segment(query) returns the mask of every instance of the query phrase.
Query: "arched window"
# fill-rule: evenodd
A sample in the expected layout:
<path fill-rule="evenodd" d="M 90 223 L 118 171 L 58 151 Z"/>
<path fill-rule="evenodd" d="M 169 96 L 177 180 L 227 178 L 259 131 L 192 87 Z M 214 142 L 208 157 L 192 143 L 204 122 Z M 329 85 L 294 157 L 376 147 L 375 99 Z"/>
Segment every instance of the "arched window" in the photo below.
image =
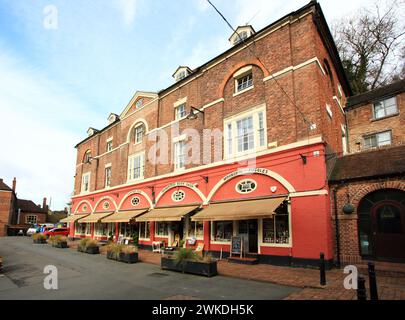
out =
<path fill-rule="evenodd" d="M 91 150 L 87 150 L 84 155 L 83 162 L 83 163 L 87 164 L 90 163 L 91 157 Z"/>
<path fill-rule="evenodd" d="M 394 189 L 383 189 L 371 193 L 364 197 L 360 202 L 358 208 L 358 223 L 360 250 L 361 255 L 366 256 L 371 256 L 381 258 L 405 258 L 405 192 Z"/>

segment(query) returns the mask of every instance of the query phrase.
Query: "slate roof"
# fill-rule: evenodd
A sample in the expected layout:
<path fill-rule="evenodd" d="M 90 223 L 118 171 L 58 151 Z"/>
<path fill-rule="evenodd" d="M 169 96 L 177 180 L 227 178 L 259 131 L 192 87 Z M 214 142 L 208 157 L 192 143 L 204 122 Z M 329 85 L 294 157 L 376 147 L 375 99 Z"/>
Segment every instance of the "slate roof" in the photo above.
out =
<path fill-rule="evenodd" d="M 367 178 L 373 178 L 396 175 L 405 175 L 405 145 L 403 146 L 398 146 L 378 149 L 366 152 L 362 152 L 344 156 L 337 158 L 329 178 L 329 182 L 334 182 L 356 180 Z"/>
<path fill-rule="evenodd" d="M 0 179 L 0 190 L 7 191 L 12 191 L 12 190 L 8 185 L 3 182 L 3 179 Z"/>
<path fill-rule="evenodd" d="M 17 199 L 17 208 L 22 210 L 21 211 L 21 212 L 36 213 L 47 213 L 42 208 L 37 205 L 32 201 L 31 200 Z"/>
<path fill-rule="evenodd" d="M 361 106 L 372 102 L 378 100 L 405 92 L 405 79 L 393 83 L 389 85 L 361 94 L 355 96 L 349 97 L 346 105 L 346 109 L 356 108 Z"/>

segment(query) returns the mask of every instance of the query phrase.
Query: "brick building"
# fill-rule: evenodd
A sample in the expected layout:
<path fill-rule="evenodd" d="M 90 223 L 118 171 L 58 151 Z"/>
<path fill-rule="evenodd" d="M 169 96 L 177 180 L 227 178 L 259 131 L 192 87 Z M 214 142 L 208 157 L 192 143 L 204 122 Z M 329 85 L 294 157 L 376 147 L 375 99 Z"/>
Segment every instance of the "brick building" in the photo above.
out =
<path fill-rule="evenodd" d="M 356 96 L 349 98 L 345 109 L 347 118 L 349 149 L 351 154 L 333 159 L 334 164 L 329 179 L 331 189 L 332 217 L 334 224 L 335 252 L 335 259 L 345 264 L 350 263 L 356 263 L 369 260 L 379 260 L 395 262 L 405 262 L 405 118 L 405 79 L 381 88 Z"/>
<path fill-rule="evenodd" d="M 17 222 L 16 205 L 17 200 L 15 191 L 16 185 L 16 181 L 14 177 L 12 188 L 11 188 L 0 178 L 0 237 L 7 236 L 7 226 L 11 224 L 15 224 Z"/>
<path fill-rule="evenodd" d="M 331 35 L 319 4 L 312 2 L 257 32 L 250 26 L 239 27 L 230 39 L 230 49 L 194 70 L 182 65 L 174 72 L 175 84 L 157 93 L 137 91 L 122 113 L 108 116 L 108 125 L 100 130 L 89 128 L 88 137 L 77 145 L 77 163 L 71 216 L 64 220 L 71 224 L 71 238 L 92 237 L 100 240 L 130 238 L 134 233 L 138 235 L 140 245 L 149 248 L 156 242 L 163 241 L 166 246 L 185 240 L 188 246 L 203 246 L 205 253 L 229 255 L 232 236 L 243 236 L 244 251 L 262 262 L 292 265 L 316 265 L 321 251 L 329 262 L 333 259 L 333 228 L 330 216 L 330 200 L 325 157 L 329 152 L 342 153 L 346 147 L 344 105 L 351 92 Z"/>
<path fill-rule="evenodd" d="M 17 224 L 27 225 L 36 224 L 41 224 L 46 223 L 47 218 L 48 210 L 46 202 L 46 198 L 44 198 L 43 206 L 36 205 L 32 200 L 17 199 L 17 211 L 18 213 Z"/>

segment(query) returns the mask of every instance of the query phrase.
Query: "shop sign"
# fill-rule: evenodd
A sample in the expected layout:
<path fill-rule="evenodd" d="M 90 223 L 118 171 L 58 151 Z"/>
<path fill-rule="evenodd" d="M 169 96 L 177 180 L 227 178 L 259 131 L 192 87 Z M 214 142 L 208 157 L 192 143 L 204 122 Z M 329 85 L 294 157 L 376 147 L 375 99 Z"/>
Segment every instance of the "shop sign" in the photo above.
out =
<path fill-rule="evenodd" d="M 256 174 L 254 173 L 268 175 L 268 169 L 258 168 L 247 168 L 245 169 L 239 169 L 236 171 L 229 174 L 222 179 L 224 182 L 233 178 L 237 176 L 248 174 Z"/>
<path fill-rule="evenodd" d="M 177 182 L 167 185 L 161 192 L 161 193 L 165 193 L 166 192 L 170 189 L 174 188 L 175 187 L 187 187 L 192 189 L 196 189 L 195 188 L 194 184 L 187 182 Z"/>

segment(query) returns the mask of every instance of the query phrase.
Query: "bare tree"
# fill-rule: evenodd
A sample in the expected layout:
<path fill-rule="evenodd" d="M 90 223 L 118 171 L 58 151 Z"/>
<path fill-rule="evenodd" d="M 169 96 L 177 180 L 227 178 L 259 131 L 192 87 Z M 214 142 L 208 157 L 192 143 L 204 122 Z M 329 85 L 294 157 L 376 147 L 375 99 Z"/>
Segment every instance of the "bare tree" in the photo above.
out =
<path fill-rule="evenodd" d="M 352 87 L 354 93 L 357 94 L 370 90 L 389 83 L 396 79 L 400 79 L 403 75 L 404 58 L 403 47 L 401 43 L 405 34 L 404 20 L 401 16 L 405 1 L 389 0 L 385 6 L 381 6 L 381 1 L 375 3 L 373 11 L 365 8 L 361 9 L 351 18 L 345 18 L 334 24 L 333 32 L 342 62 Z"/>

